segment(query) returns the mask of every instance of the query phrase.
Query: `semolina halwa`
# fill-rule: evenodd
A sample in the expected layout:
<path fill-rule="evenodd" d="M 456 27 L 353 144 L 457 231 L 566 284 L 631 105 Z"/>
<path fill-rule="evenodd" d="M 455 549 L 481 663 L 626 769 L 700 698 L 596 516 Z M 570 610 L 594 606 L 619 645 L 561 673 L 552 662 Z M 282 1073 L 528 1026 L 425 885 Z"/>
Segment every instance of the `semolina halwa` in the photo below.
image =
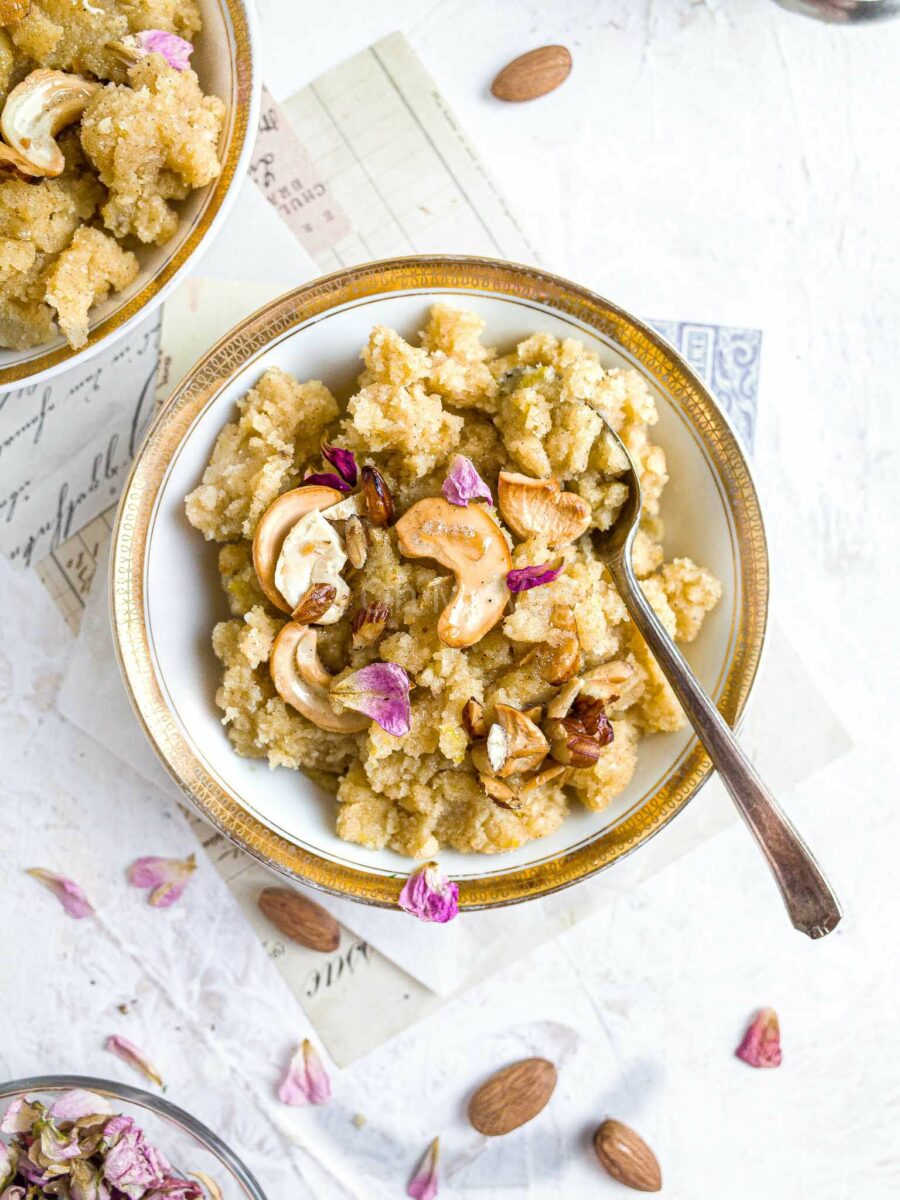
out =
<path fill-rule="evenodd" d="M 342 405 L 320 381 L 300 382 L 277 367 L 268 369 L 238 404 L 238 417 L 221 431 L 199 486 L 186 499 L 187 518 L 206 538 L 220 543 L 218 565 L 232 617 L 213 629 L 213 648 L 224 669 L 217 702 L 236 752 L 305 772 L 337 794 L 337 834 L 349 841 L 422 859 L 443 848 L 486 853 L 508 851 L 556 830 L 574 804 L 601 811 L 630 783 L 641 736 L 682 727 L 683 713 L 591 546 L 591 530 L 609 528 L 627 496 L 626 463 L 607 428 L 617 431 L 639 470 L 645 506 L 633 558 L 646 595 L 668 631 L 680 641 L 692 641 L 722 590 L 710 572 L 683 557 L 664 562 L 659 504 L 667 480 L 665 454 L 649 438 L 657 413 L 652 394 L 638 371 L 603 368 L 597 355 L 577 341 L 536 332 L 505 355 L 483 345 L 481 317 L 438 303 L 414 346 L 385 326 L 371 331 L 357 392 Z M 352 699 L 375 666 L 410 685 L 402 733 Z"/>
<path fill-rule="evenodd" d="M 219 175 L 218 144 L 225 111 L 220 99 L 202 93 L 196 74 L 186 65 L 177 67 L 149 46 L 165 45 L 168 34 L 183 39 L 178 53 L 190 53 L 189 41 L 202 27 L 195 0 L 95 0 L 90 4 L 66 0 L 31 0 L 23 17 L 0 28 L 0 103 L 3 140 L 0 145 L 0 348 L 25 349 L 49 342 L 60 331 L 74 349 L 87 343 L 91 307 L 131 284 L 140 270 L 136 252 L 143 245 L 166 245 L 178 228 L 177 202 Z M 49 114 L 50 133 L 31 136 L 36 106 Z"/>

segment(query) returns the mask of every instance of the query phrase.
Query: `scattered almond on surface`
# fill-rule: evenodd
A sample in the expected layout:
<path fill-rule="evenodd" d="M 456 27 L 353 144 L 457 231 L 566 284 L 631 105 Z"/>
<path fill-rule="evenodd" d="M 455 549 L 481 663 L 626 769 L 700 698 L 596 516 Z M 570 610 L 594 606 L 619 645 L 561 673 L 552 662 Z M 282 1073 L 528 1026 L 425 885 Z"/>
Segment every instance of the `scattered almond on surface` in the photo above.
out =
<path fill-rule="evenodd" d="M 659 1192 L 662 1186 L 661 1170 L 654 1154 L 640 1136 L 628 1126 L 614 1119 L 606 1119 L 597 1129 L 594 1140 L 595 1151 L 600 1164 L 615 1179 L 631 1189 L 644 1192 Z"/>
<path fill-rule="evenodd" d="M 554 90 L 563 83 L 571 71 L 572 63 L 570 52 L 562 45 L 549 45 L 529 52 L 518 57 L 504 67 L 495 78 L 491 87 L 492 95 L 501 100 L 511 102 L 523 102 L 543 96 Z"/>
<path fill-rule="evenodd" d="M 554 1064 L 544 1058 L 529 1058 L 511 1065 L 497 1072 L 478 1088 L 469 1101 L 468 1114 L 470 1122 L 477 1131 L 491 1137 L 504 1135 L 525 1124 L 539 1114 L 550 1100 L 557 1082 L 557 1073 Z"/>
<path fill-rule="evenodd" d="M 299 893 L 286 888 L 271 887 L 261 890 L 257 905 L 270 922 L 287 938 L 311 949 L 326 953 L 337 950 L 340 939 L 340 928 L 335 918 L 318 904 Z"/>

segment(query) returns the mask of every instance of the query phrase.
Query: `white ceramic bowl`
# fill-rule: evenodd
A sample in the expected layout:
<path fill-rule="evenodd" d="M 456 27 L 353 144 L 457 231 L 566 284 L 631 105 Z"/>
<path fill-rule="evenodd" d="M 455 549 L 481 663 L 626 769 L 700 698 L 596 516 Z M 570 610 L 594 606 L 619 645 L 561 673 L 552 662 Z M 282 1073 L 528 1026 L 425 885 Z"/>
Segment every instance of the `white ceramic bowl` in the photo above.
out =
<path fill-rule="evenodd" d="M 194 192 L 179 206 L 180 224 L 177 233 L 164 247 L 146 246 L 136 250 L 141 268 L 133 284 L 92 310 L 88 344 L 74 351 L 61 335 L 51 343 L 18 352 L 0 348 L 0 392 L 43 380 L 81 363 L 116 340 L 156 308 L 217 234 L 246 174 L 257 128 L 260 86 L 255 15 L 250 3 L 239 0 L 197 0 L 204 24 L 191 59 L 205 93 L 221 97 L 227 109 L 219 148 L 223 171 L 215 182 Z"/>
<path fill-rule="evenodd" d="M 411 861 L 389 851 L 373 851 L 339 840 L 334 831 L 335 800 L 301 774 L 237 756 L 225 735 L 214 699 L 221 669 L 210 648 L 211 626 L 228 615 L 216 571 L 217 546 L 205 543 L 185 519 L 184 496 L 196 486 L 218 433 L 234 414 L 235 401 L 275 364 L 304 379 L 321 378 L 342 398 L 352 393 L 360 352 L 374 323 L 384 323 L 411 337 L 423 326 L 428 306 L 439 298 L 478 311 L 487 321 L 486 341 L 508 347 L 536 330 L 580 338 L 597 350 L 606 364 L 636 366 L 654 388 L 661 416 L 653 437 L 666 449 L 671 479 L 663 499 L 667 557 L 686 554 L 714 571 L 723 584 L 723 597 L 686 656 L 731 722 L 738 718 L 752 685 L 764 638 L 768 579 L 765 540 L 756 493 L 735 435 L 702 383 L 672 348 L 650 329 L 604 300 L 551 275 L 489 260 L 440 258 L 369 264 L 320 280 L 274 301 L 226 336 L 190 372 L 150 431 L 124 492 L 115 537 L 111 579 L 116 639 L 128 688 L 148 736 L 187 795 L 222 831 L 275 869 L 318 887 L 370 903 L 392 905 Z M 571 816 L 549 837 L 500 856 L 442 853 L 441 864 L 460 884 L 463 907 L 484 907 L 546 894 L 601 869 L 646 840 L 689 801 L 711 770 L 690 731 L 645 738 L 632 784 L 606 811 L 594 814 L 573 803 Z"/>

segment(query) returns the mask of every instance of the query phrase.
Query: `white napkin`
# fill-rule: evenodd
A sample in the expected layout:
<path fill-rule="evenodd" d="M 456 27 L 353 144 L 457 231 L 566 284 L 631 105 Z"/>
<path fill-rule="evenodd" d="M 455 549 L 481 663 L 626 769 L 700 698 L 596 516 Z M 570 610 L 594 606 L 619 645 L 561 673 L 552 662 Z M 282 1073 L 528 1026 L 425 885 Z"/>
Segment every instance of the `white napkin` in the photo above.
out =
<path fill-rule="evenodd" d="M 310 892 L 348 928 L 431 990 L 443 997 L 492 971 L 626 891 L 739 819 L 721 784 L 715 777 L 670 827 L 640 851 L 593 880 L 540 901 L 489 912 L 464 914 L 446 926 L 428 926 L 401 914 Z M 742 727 L 741 740 L 779 797 L 789 800 L 789 789 L 849 750 L 851 741 L 778 625 L 772 625 L 752 704 Z M 82 626 L 57 701 L 59 713 L 159 787 L 176 788 L 147 742 L 128 701 L 115 659 L 108 608 L 107 547 L 98 563 L 97 584 L 91 591 Z"/>

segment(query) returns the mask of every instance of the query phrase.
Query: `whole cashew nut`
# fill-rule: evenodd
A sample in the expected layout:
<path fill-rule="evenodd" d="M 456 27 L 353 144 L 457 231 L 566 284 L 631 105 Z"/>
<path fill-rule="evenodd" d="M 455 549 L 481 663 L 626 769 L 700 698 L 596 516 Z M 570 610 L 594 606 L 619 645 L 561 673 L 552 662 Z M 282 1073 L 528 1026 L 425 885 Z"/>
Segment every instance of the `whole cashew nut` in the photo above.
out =
<path fill-rule="evenodd" d="M 341 492 L 332 488 L 316 485 L 295 488 L 280 495 L 270 504 L 257 525 L 253 541 L 253 564 L 260 586 L 269 601 L 282 612 L 291 613 L 292 609 L 275 585 L 275 571 L 284 541 L 292 528 L 311 511 L 327 509 L 344 498 Z"/>
<path fill-rule="evenodd" d="M 60 175 L 65 168 L 65 159 L 55 140 L 57 134 L 66 126 L 77 120 L 100 85 L 76 75 L 43 68 L 32 72 L 9 93 L 0 116 L 0 130 L 13 155 L 1 155 L 25 173 L 53 177 Z"/>
<path fill-rule="evenodd" d="M 273 645 L 269 664 L 272 681 L 281 699 L 323 730 L 340 733 L 357 733 L 369 727 L 372 718 L 348 709 L 337 715 L 328 696 L 333 677 L 324 668 L 317 654 L 317 631 L 310 626 L 289 622 L 281 629 Z"/>
<path fill-rule="evenodd" d="M 475 644 L 501 619 L 509 598 L 506 576 L 512 568 L 510 551 L 500 527 L 481 506 L 458 507 L 438 496 L 417 501 L 395 525 L 400 551 L 409 558 L 431 558 L 452 571 L 456 578 L 456 591 L 438 620 L 438 635 L 443 643 L 457 649 Z"/>

